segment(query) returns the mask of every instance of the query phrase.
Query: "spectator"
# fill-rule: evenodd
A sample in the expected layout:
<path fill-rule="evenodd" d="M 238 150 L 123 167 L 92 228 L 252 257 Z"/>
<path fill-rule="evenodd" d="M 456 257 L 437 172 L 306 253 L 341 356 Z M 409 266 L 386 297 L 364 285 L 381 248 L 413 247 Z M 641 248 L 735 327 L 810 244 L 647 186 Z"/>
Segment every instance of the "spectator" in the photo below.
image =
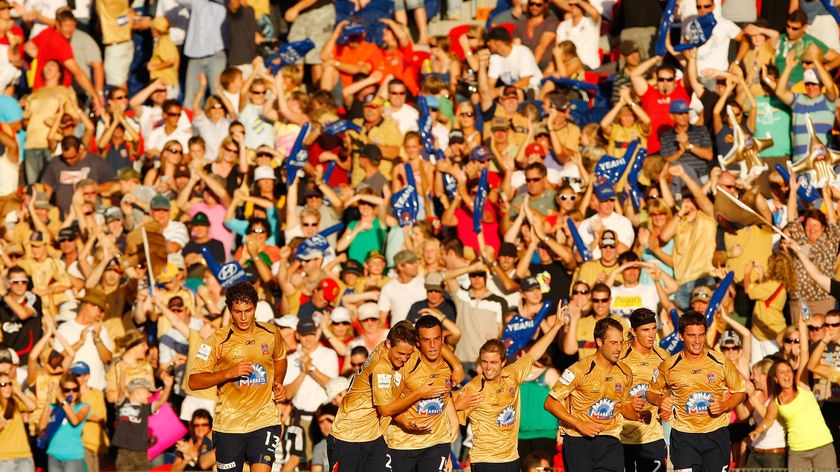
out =
<path fill-rule="evenodd" d="M 159 390 L 148 379 L 136 377 L 130 380 L 121 376 L 120 395 L 116 403 L 117 409 L 115 414 L 117 419 L 113 442 L 117 449 L 116 465 L 119 470 L 146 470 L 150 468 L 148 454 L 149 422 L 149 416 L 158 411 L 168 398 L 173 384 L 173 377 L 165 373 L 161 376 L 165 387 L 154 403 L 149 404 L 150 396 Z"/>
<path fill-rule="evenodd" d="M 177 454 L 172 466 L 172 471 L 193 470 L 212 470 L 215 459 L 215 453 L 212 446 L 212 417 L 209 411 L 202 409 L 194 411 L 189 422 L 189 429 L 188 436 L 176 443 Z"/>
<path fill-rule="evenodd" d="M 72 373 L 63 374 L 58 383 L 51 383 L 48 392 L 50 406 L 43 410 L 40 420 L 40 429 L 45 431 L 53 415 L 53 410 L 61 410 L 66 421 L 62 420 L 49 441 L 47 452 L 49 464 L 49 470 L 82 470 L 84 466 L 85 455 L 82 440 L 83 427 L 91 412 L 90 405 L 81 401 L 80 386 L 76 375 Z"/>
<path fill-rule="evenodd" d="M 534 91 L 538 90 L 542 75 L 530 49 L 520 44 L 512 44 L 512 38 L 507 29 L 497 26 L 489 31 L 484 37 L 489 50 L 492 54 L 489 59 L 487 75 L 491 89 L 496 89 L 492 96 L 498 96 L 502 86 L 513 86 L 519 89 L 530 89 Z"/>
<path fill-rule="evenodd" d="M 8 373 L 0 373 L 0 408 L 3 412 L 3 426 L 0 430 L 0 440 L 4 446 L 4 450 L 0 455 L 0 467 L 26 472 L 34 472 L 35 468 L 31 450 L 27 440 L 27 434 L 23 419 L 23 413 L 31 412 L 37 407 L 34 399 L 24 392 L 21 388 Z"/>

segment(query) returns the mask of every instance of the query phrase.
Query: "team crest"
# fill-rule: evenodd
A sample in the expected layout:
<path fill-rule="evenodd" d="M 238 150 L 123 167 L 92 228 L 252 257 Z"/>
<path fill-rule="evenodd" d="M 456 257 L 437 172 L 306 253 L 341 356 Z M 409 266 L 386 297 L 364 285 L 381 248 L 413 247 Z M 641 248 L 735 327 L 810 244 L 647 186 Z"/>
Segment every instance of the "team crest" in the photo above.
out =
<path fill-rule="evenodd" d="M 714 383 L 716 379 L 716 377 L 714 373 L 710 373 L 707 375 L 707 379 L 709 383 Z"/>
<path fill-rule="evenodd" d="M 615 384 L 615 394 L 617 395 L 621 395 L 622 391 L 623 388 L 621 384 Z"/>
<path fill-rule="evenodd" d="M 261 344 L 261 348 L 263 355 L 268 355 L 269 353 L 269 349 L 268 344 Z"/>

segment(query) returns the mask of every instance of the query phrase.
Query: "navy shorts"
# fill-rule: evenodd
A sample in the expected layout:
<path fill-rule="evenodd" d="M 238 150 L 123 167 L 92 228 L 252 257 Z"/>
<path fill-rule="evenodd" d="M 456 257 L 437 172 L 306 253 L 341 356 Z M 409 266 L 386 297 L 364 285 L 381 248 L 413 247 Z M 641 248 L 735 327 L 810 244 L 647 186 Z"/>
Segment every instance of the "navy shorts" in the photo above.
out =
<path fill-rule="evenodd" d="M 670 436 L 671 458 L 675 472 L 686 471 L 724 472 L 728 470 L 730 454 L 730 444 L 728 428 L 724 427 L 709 433 L 688 433 L 672 430 Z"/>
<path fill-rule="evenodd" d="M 243 465 L 246 461 L 250 464 L 266 464 L 271 465 L 275 460 L 275 448 L 280 445 L 282 430 L 280 425 L 274 425 L 246 433 L 226 433 L 213 431 L 213 445 L 215 449 L 218 470 L 228 472 L 239 472 L 243 470 Z"/>
<path fill-rule="evenodd" d="M 408 472 L 445 472 L 447 459 L 449 455 L 450 447 L 450 443 L 444 443 L 416 450 L 411 450 L 389 449 L 389 456 L 392 470 L 396 470 Z M 394 464 L 400 464 L 396 468 Z"/>
<path fill-rule="evenodd" d="M 623 444 L 624 456 L 625 470 L 629 471 L 644 472 L 664 472 L 667 467 L 667 448 L 663 438 L 646 444 Z"/>
<path fill-rule="evenodd" d="M 622 445 L 617 438 L 610 436 L 583 437 L 565 436 L 563 440 L 562 456 L 565 470 L 572 471 L 601 471 L 624 472 L 624 457 Z"/>
<path fill-rule="evenodd" d="M 471 472 L 520 472 L 520 458 L 513 461 L 502 463 L 471 463 Z"/>
<path fill-rule="evenodd" d="M 383 437 L 367 442 L 346 442 L 328 435 L 327 440 L 329 467 L 329 472 L 391 472 L 391 462 L 388 456 L 389 451 Z"/>

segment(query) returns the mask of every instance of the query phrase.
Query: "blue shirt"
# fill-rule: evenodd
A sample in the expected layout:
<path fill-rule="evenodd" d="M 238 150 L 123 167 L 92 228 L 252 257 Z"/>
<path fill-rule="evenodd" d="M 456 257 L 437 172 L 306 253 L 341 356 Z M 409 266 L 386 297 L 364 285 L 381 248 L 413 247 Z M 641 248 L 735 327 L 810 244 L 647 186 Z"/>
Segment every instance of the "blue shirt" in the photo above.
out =
<path fill-rule="evenodd" d="M 47 449 L 47 454 L 61 461 L 74 460 L 84 460 L 84 450 L 82 439 L 82 430 L 90 414 L 89 409 L 87 416 L 75 426 L 65 417 L 52 439 Z M 83 402 L 73 405 L 73 411 L 77 413 L 84 406 L 89 405 Z"/>
<path fill-rule="evenodd" d="M 190 19 L 184 44 L 184 54 L 190 58 L 201 58 L 213 55 L 226 49 L 223 25 L 226 19 L 226 9 L 223 3 L 206 0 L 177 0 L 178 4 L 190 10 Z"/>

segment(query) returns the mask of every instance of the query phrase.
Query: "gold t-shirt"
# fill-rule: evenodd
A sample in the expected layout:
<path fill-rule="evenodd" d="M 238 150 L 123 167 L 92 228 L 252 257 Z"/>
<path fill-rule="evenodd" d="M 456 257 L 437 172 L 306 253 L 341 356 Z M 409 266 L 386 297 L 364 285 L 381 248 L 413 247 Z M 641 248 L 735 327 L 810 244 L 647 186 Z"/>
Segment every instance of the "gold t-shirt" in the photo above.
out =
<path fill-rule="evenodd" d="M 191 329 L 189 334 L 187 359 L 186 366 L 186 372 L 191 372 L 196 360 L 196 355 L 200 347 L 203 343 L 203 339 L 197 331 Z M 184 377 L 182 386 L 185 393 L 194 397 L 209 400 L 213 400 L 217 398 L 217 387 L 212 387 L 200 390 L 194 390 L 189 388 L 189 377 L 188 375 Z"/>
<path fill-rule="evenodd" d="M 390 448 L 402 450 L 416 450 L 450 442 L 450 423 L 445 410 L 452 398 L 448 393 L 443 396 L 430 399 L 421 399 L 399 415 L 409 422 L 415 422 L 419 425 L 431 424 L 431 431 L 426 434 L 418 434 L 405 431 L 393 421 L 387 429 L 385 435 L 386 442 Z M 419 387 L 431 383 L 451 389 L 451 370 L 448 364 L 441 359 L 439 366 L 433 367 L 419 355 L 419 351 L 416 350 L 400 371 L 404 381 L 403 397 L 407 395 Z"/>
<path fill-rule="evenodd" d="M 710 400 L 725 401 L 727 393 L 745 392 L 746 388 L 744 380 L 733 363 L 720 353 L 705 349 L 705 353 L 699 361 L 695 362 L 688 361 L 682 352 L 667 358 L 654 373 L 650 390 L 660 395 L 674 394 L 674 413 L 671 420 L 672 427 L 678 431 L 688 433 L 708 433 L 728 426 L 730 414 L 722 414 L 717 417 L 710 416 L 708 410 Z"/>
<path fill-rule="evenodd" d="M 514 461 L 519 457 L 516 446 L 520 420 L 520 385 L 528 374 L 534 361 L 530 354 L 525 356 L 503 368 L 499 377 L 492 381 L 485 381 L 482 376 L 475 377 L 460 391 L 467 395 L 477 392 L 484 392 L 484 401 L 478 406 L 458 412 L 460 424 L 466 424 L 466 418 L 470 419 L 474 436 L 473 447 L 470 451 L 470 459 L 472 463 L 502 463 Z"/>
<path fill-rule="evenodd" d="M 350 387 L 340 406 L 331 430 L 331 435 L 337 439 L 347 442 L 365 442 L 372 441 L 383 435 L 390 422 L 390 417 L 381 417 L 376 406 L 390 404 L 400 396 L 404 385 L 401 372 L 395 372 L 387 354 L 385 342 L 381 342 L 374 350 L 365 362 L 361 370 L 352 377 Z"/>
<path fill-rule="evenodd" d="M 620 411 L 625 402 L 629 401 L 629 392 L 633 382 L 631 370 L 627 365 L 620 361 L 606 369 L 597 364 L 594 355 L 580 360 L 565 370 L 550 392 L 550 396 L 564 405 L 571 415 L 585 422 L 593 422 L 603 425 L 600 435 L 620 438 L 624 419 Z M 571 436 L 582 437 L 581 433 L 571 427 L 561 426 L 561 433 Z"/>
<path fill-rule="evenodd" d="M 643 355 L 637 350 L 633 350 L 628 342 L 619 359 L 630 368 L 633 376 L 633 383 L 629 393 L 629 398 L 640 395 L 644 398 L 645 393 L 652 381 L 653 373 L 669 354 L 658 346 L 654 345 L 650 353 Z M 651 413 L 651 420 L 650 424 L 625 418 L 620 439 L 623 444 L 646 444 L 664 438 L 662 426 L 658 419 L 658 407 L 649 404 L 644 408 Z"/>
<path fill-rule="evenodd" d="M 275 363 L 286 358 L 284 341 L 275 325 L 258 322 L 254 322 L 254 327 L 248 334 L 229 327 L 219 329 L 202 343 L 195 356 L 190 374 L 217 372 L 229 368 L 245 359 L 251 361 L 254 369 L 246 379 L 242 377 L 219 384 L 214 417 L 214 430 L 227 433 L 246 433 L 270 426 L 280 424 L 279 413 L 273 401 L 273 385 L 275 381 Z M 282 383 L 282 375 L 278 380 Z"/>

